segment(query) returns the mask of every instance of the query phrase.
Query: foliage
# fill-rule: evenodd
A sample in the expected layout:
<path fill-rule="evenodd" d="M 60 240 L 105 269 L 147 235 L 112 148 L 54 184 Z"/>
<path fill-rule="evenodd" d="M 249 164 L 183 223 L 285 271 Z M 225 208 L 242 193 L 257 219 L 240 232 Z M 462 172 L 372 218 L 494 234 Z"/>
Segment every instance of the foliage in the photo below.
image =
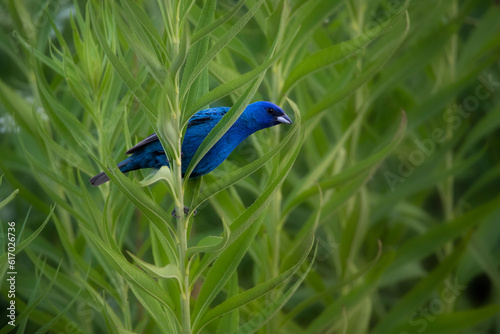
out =
<path fill-rule="evenodd" d="M 138 333 L 301 333 L 415 333 L 498 332 L 500 272 L 496 260 L 499 255 L 499 136 L 500 114 L 498 56 L 500 49 L 500 7 L 470 0 L 434 1 L 339 0 L 141 1 L 9 1 L 2 5 L 0 104 L 1 116 L 1 224 L 0 291 L 8 305 L 6 222 L 16 221 L 17 332 Z M 279 126 L 256 133 L 211 174 L 195 180 L 181 179 L 180 163 L 182 136 L 190 115 L 207 106 L 227 105 L 233 108 L 203 142 L 190 166 L 190 171 L 239 116 L 249 102 L 266 99 L 281 105 L 294 120 L 293 127 Z M 156 175 L 136 171 L 125 177 L 115 166 L 125 150 L 152 132 L 157 132 L 174 169 L 161 169 Z M 107 170 L 112 182 L 92 189 L 87 179 L 101 170 Z M 172 217 L 170 211 L 182 212 L 185 205 L 192 209 L 187 216 Z M 2 317 L 2 334 L 14 329 Z"/>

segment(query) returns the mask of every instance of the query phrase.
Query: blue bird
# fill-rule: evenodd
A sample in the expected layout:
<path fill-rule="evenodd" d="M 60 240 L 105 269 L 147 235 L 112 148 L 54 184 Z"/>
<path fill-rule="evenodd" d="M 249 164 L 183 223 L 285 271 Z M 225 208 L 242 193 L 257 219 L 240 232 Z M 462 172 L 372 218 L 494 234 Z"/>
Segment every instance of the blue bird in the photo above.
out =
<path fill-rule="evenodd" d="M 291 120 L 280 107 L 270 102 L 262 101 L 249 104 L 237 120 L 230 128 L 199 162 L 191 173 L 190 178 L 195 178 L 207 174 L 220 165 L 241 142 L 256 131 L 274 126 L 282 123 L 291 124 Z M 182 172 L 183 176 L 192 158 L 204 139 L 215 126 L 230 109 L 229 107 L 217 107 L 199 111 L 189 119 L 182 146 Z M 121 172 L 126 173 L 130 171 L 146 168 L 160 169 L 163 165 L 170 167 L 164 150 L 155 132 L 125 152 L 132 155 L 117 165 Z M 110 180 L 106 173 L 102 172 L 89 179 L 92 186 L 98 186 Z"/>

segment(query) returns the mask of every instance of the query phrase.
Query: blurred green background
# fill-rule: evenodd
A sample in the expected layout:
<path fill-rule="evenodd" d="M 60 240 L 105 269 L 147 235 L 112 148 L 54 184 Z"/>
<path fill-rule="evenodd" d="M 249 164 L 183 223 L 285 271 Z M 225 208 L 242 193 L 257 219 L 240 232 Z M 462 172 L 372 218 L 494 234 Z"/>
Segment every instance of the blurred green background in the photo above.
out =
<path fill-rule="evenodd" d="M 0 332 L 94 333 L 245 332 L 274 333 L 500 333 L 500 130 L 500 5 L 497 1 L 359 0 L 80 1 L 58 0 L 49 1 L 3 0 L 0 4 L 0 194 L 0 292 Z M 91 188 L 88 178 L 125 157 L 125 150 L 156 130 L 163 142 L 178 142 L 187 118 L 205 106 L 231 106 L 266 99 L 280 105 L 294 120 L 294 126 L 268 129 L 249 137 L 214 173 L 171 190 L 162 179 L 147 187 L 140 183 L 150 171 L 134 172 L 98 188 Z M 16 223 L 16 328 L 8 325 L 8 221 Z M 197 207 L 198 215 L 186 217 L 189 230 L 175 229 L 180 222 L 169 215 L 180 195 L 186 206 Z M 178 233 L 188 233 L 187 245 L 179 246 Z M 166 149 L 175 155 L 175 144 Z"/>

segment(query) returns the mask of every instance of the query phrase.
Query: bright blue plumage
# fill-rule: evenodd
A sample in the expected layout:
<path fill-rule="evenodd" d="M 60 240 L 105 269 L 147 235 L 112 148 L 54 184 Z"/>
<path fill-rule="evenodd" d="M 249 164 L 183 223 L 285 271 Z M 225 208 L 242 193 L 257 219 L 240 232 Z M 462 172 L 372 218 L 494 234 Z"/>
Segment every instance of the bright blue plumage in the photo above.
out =
<path fill-rule="evenodd" d="M 196 166 L 189 177 L 193 178 L 207 174 L 220 165 L 241 142 L 256 131 L 282 123 L 291 124 L 290 118 L 275 104 L 264 101 L 249 104 L 238 119 L 216 144 L 212 147 Z M 217 107 L 200 111 L 193 115 L 189 120 L 182 146 L 182 174 L 186 170 L 193 156 L 204 139 L 213 128 L 231 108 L 225 107 Z M 138 169 L 149 168 L 159 169 L 163 166 L 169 166 L 164 150 L 156 134 L 152 134 L 126 152 L 130 157 L 117 165 L 123 173 Z M 92 185 L 97 186 L 110 180 L 105 173 L 101 172 L 89 180 Z"/>

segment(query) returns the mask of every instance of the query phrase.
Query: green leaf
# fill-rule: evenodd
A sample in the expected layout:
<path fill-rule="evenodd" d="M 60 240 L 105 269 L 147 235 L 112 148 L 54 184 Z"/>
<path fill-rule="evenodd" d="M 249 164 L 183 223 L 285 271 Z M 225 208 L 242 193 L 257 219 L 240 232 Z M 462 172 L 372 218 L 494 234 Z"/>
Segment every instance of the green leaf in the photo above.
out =
<path fill-rule="evenodd" d="M 151 45 L 157 45 L 160 49 L 161 53 L 157 55 L 159 56 L 168 57 L 168 53 L 165 45 L 162 39 L 153 23 L 148 15 L 141 6 L 134 2 L 125 1 L 121 1 L 121 2 L 129 17 L 135 17 L 135 23 L 140 24 L 141 29 L 150 41 Z M 134 25 L 136 32 L 138 26 Z"/>
<path fill-rule="evenodd" d="M 404 264 L 420 260 L 440 247 L 445 243 L 458 237 L 480 223 L 493 212 L 497 212 L 500 205 L 500 196 L 497 197 L 484 204 L 479 206 L 457 218 L 445 224 L 441 224 L 431 229 L 424 234 L 411 239 L 399 248 L 396 259 L 388 270 L 388 275 Z"/>
<path fill-rule="evenodd" d="M 55 206 L 54 205 L 51 209 L 49 214 L 45 220 L 35 231 L 22 241 L 16 240 L 16 249 L 15 254 L 17 255 L 35 239 L 42 231 L 45 227 L 49 221 L 53 213 Z M 8 268 L 8 253 L 3 253 L 5 254 L 0 255 L 0 277 L 4 277 L 5 273 Z"/>
<path fill-rule="evenodd" d="M 500 27 L 500 23 L 497 19 L 500 13 L 500 9 L 496 6 L 489 6 L 489 8 L 476 24 L 470 35 L 468 37 L 459 55 L 459 64 L 456 66 L 461 69 L 465 69 L 472 64 L 477 63 L 478 59 L 488 52 L 485 47 L 490 45 L 498 47 L 498 39 L 500 36 L 497 32 Z"/>
<path fill-rule="evenodd" d="M 301 79 L 305 76 L 313 73 L 327 66 L 330 66 L 354 55 L 356 52 L 365 47 L 376 39 L 388 29 L 392 27 L 397 21 L 403 12 L 404 13 L 410 1 L 406 0 L 396 14 L 390 17 L 385 21 L 365 32 L 360 36 L 348 41 L 333 45 L 307 57 L 292 70 L 285 83 L 283 89 L 284 93 L 290 89 Z"/>
<path fill-rule="evenodd" d="M 201 108 L 225 96 L 235 92 L 235 91 L 261 75 L 266 73 L 264 72 L 279 60 L 285 53 L 291 45 L 292 42 L 298 31 L 298 29 L 292 30 L 290 34 L 282 42 L 283 35 L 287 29 L 284 18 L 280 22 L 279 30 L 271 48 L 266 58 L 262 64 L 230 81 L 220 85 L 208 93 L 204 95 L 184 112 L 183 117 L 183 122 L 186 123 L 191 116 Z"/>
<path fill-rule="evenodd" d="M 117 328 L 118 332 L 118 333 L 123 334 L 139 334 L 136 332 L 130 331 L 126 329 L 119 327 Z"/>
<path fill-rule="evenodd" d="M 210 304 L 226 283 L 229 278 L 240 262 L 259 228 L 262 220 L 254 223 L 264 210 L 268 206 L 288 174 L 300 150 L 302 141 L 302 135 L 295 143 L 290 155 L 280 172 L 276 177 L 254 203 L 231 224 L 231 229 L 230 244 L 222 251 L 220 255 L 211 253 L 204 257 L 201 264 L 197 268 L 198 273 L 195 273 L 194 278 L 202 272 L 214 258 L 218 255 L 217 259 L 212 266 L 207 275 L 204 283 L 201 289 L 193 314 L 193 325 L 196 327 L 204 315 Z"/>
<path fill-rule="evenodd" d="M 345 294 L 334 301 L 329 303 L 323 311 L 318 315 L 317 315 L 304 332 L 310 334 L 320 332 L 338 322 L 338 318 L 342 315 L 343 309 L 348 308 L 353 308 L 368 296 L 374 292 L 381 276 L 393 259 L 394 253 L 392 252 L 387 252 L 382 258 L 375 267 L 364 279 L 361 283 L 354 286 Z"/>
<path fill-rule="evenodd" d="M 500 123 L 500 106 L 490 111 L 483 117 L 479 120 L 464 139 L 464 142 L 460 148 L 459 152 L 456 154 L 459 158 L 464 156 L 479 140 L 485 137 L 499 127 Z"/>
<path fill-rule="evenodd" d="M 335 146 L 331 148 L 329 152 L 322 157 L 320 161 L 316 162 L 315 167 L 308 173 L 306 177 L 302 178 L 295 184 L 292 192 L 287 197 L 285 204 L 285 212 L 291 209 L 291 205 L 292 200 L 298 196 L 302 191 L 316 184 L 317 179 L 324 175 L 326 171 L 330 166 L 337 155 L 357 125 L 361 122 L 363 118 L 363 114 L 359 114 L 349 127 L 343 134 L 340 140 L 338 140 Z M 296 105 L 292 105 L 297 111 L 298 107 Z"/>
<path fill-rule="evenodd" d="M 315 250 L 314 256 L 310 263 L 308 267 L 295 283 L 277 298 L 269 305 L 264 308 L 255 316 L 250 319 L 239 328 L 238 333 L 254 333 L 263 326 L 281 310 L 287 302 L 294 294 L 303 281 L 306 277 L 310 271 L 315 262 L 317 247 Z"/>
<path fill-rule="evenodd" d="M 57 119 L 57 128 L 59 131 L 65 138 L 70 146 L 76 151 L 78 142 L 81 145 L 88 145 L 95 144 L 94 138 L 88 135 L 87 131 L 78 119 L 62 105 L 54 95 L 47 82 L 39 64 L 35 64 L 35 70 L 37 81 L 38 92 L 46 110 L 51 116 L 51 120 L 55 123 Z M 37 118 L 35 107 L 32 109 L 33 120 Z"/>
<path fill-rule="evenodd" d="M 246 13 L 241 17 L 238 21 L 220 40 L 216 42 L 198 62 L 193 70 L 185 80 L 183 78 L 180 91 L 181 97 L 181 101 L 183 101 L 189 89 L 195 80 L 201 73 L 202 71 L 215 56 L 224 48 L 249 21 L 265 0 L 260 0 Z"/>
<path fill-rule="evenodd" d="M 64 316 L 73 306 L 74 304 L 77 300 L 81 292 L 84 288 L 84 285 L 82 284 L 77 292 L 73 297 L 60 312 L 49 321 L 36 331 L 35 334 L 39 334 L 44 333 L 54 326 L 54 324 L 58 322 L 60 318 Z"/>
<path fill-rule="evenodd" d="M 178 321 L 171 315 L 169 313 L 165 307 L 163 307 L 163 303 L 156 298 L 148 294 L 142 293 L 141 289 L 135 285 L 131 285 L 130 289 L 131 289 L 134 294 L 137 298 L 139 302 L 147 311 L 163 333 L 180 333 L 180 326 Z"/>
<path fill-rule="evenodd" d="M 223 316 L 217 328 L 217 334 L 224 334 L 230 332 L 236 331 L 239 327 L 239 309 L 234 309 Z M 238 280 L 238 275 L 236 271 L 230 280 L 228 284 L 227 291 L 227 298 L 237 295 L 239 291 Z"/>
<path fill-rule="evenodd" d="M 208 93 L 204 95 L 191 106 L 190 106 L 185 114 L 184 119 L 186 120 L 201 108 L 204 106 L 214 102 L 228 95 L 238 88 L 242 87 L 250 82 L 266 71 L 270 67 L 283 55 L 287 48 L 283 48 L 271 57 L 265 60 L 263 63 L 252 70 L 230 81 L 220 85 L 215 88 Z"/>
<path fill-rule="evenodd" d="M 157 119 L 157 111 L 152 102 L 131 73 L 126 64 L 114 54 L 100 29 L 98 21 L 92 8 L 89 11 L 89 12 L 93 27 L 93 30 L 103 50 L 114 69 L 119 76 L 136 98 L 140 104 L 153 129 L 156 127 Z"/>
<path fill-rule="evenodd" d="M 61 145 L 51 136 L 42 122 L 34 112 L 32 113 L 33 117 L 35 126 L 35 130 L 41 138 L 46 146 L 51 149 L 54 153 L 69 164 L 90 174 L 92 170 L 91 165 L 73 150 L 66 148 Z"/>
<path fill-rule="evenodd" d="M 324 180 L 319 183 L 319 189 L 317 185 L 312 185 L 305 190 L 306 185 L 313 183 L 312 175 L 318 177 L 323 174 L 326 168 L 330 163 L 334 156 L 328 155 L 329 158 L 324 160 L 314 171 L 310 172 L 309 177 L 305 179 L 295 187 L 293 192 L 289 195 L 283 212 L 287 212 L 299 203 L 309 198 L 318 192 L 318 189 L 325 190 L 330 189 L 357 178 L 361 174 L 366 171 L 370 170 L 369 174 L 361 178 L 371 177 L 378 167 L 384 160 L 399 144 L 403 138 L 406 130 L 407 122 L 406 112 L 402 111 L 401 116 L 401 121 L 397 130 L 392 140 L 385 146 L 376 153 L 365 159 L 357 163 L 353 166 L 338 174 Z M 304 189 L 302 192 L 298 191 Z"/>
<path fill-rule="evenodd" d="M 209 44 L 209 35 L 205 35 L 199 42 L 191 46 L 188 51 L 188 55 L 185 67 L 183 73 L 181 86 L 187 78 L 191 77 L 196 66 L 207 52 Z M 186 104 L 190 105 L 206 90 L 208 90 L 208 70 L 206 66 L 201 72 L 201 75 L 195 79 L 188 93 Z M 199 31 L 206 27 L 213 19 L 217 1 L 215 0 L 209 0 L 204 5 L 196 27 L 196 31 Z"/>
<path fill-rule="evenodd" d="M 157 203 L 144 193 L 144 192 L 140 187 L 136 185 L 120 172 L 116 172 L 116 166 L 114 175 L 112 172 L 107 173 L 110 179 L 129 200 L 154 223 L 161 235 L 162 243 L 166 246 L 165 249 L 171 262 L 176 263 L 178 261 L 175 244 L 172 235 L 175 235 L 175 232 L 166 219 L 168 215 Z M 89 152 L 88 152 L 103 169 L 106 169 L 105 165 L 101 162 Z"/>
<path fill-rule="evenodd" d="M 338 291 L 354 282 L 359 278 L 364 276 L 371 271 L 375 271 L 378 263 L 381 257 L 382 251 L 382 244 L 379 240 L 378 248 L 378 252 L 376 256 L 373 260 L 366 264 L 362 267 L 354 274 L 339 281 L 329 287 L 324 289 L 320 289 L 317 293 L 309 296 L 303 301 L 296 306 L 285 315 L 282 320 L 280 324 L 284 325 L 294 318 L 303 311 L 312 305 L 328 298 Z"/>
<path fill-rule="evenodd" d="M 380 74 L 380 78 L 376 87 L 370 96 L 372 102 L 383 93 L 391 91 L 391 88 L 398 82 L 400 82 L 411 74 L 421 70 L 427 62 L 420 61 L 423 59 L 430 61 L 452 37 L 456 33 L 460 26 L 459 22 L 465 18 L 460 16 L 440 27 L 437 31 L 432 31 L 411 48 L 407 49 L 403 56 L 401 56 L 384 69 Z"/>
<path fill-rule="evenodd" d="M 20 34 L 16 33 L 15 35 L 19 40 L 20 41 L 22 46 L 29 52 L 33 54 L 38 60 L 42 62 L 57 73 L 62 76 L 64 76 L 64 71 L 61 63 L 52 59 L 28 43 Z"/>
<path fill-rule="evenodd" d="M 140 186 L 143 187 L 149 186 L 159 181 L 163 180 L 167 183 L 169 187 L 173 194 L 174 184 L 173 176 L 172 172 L 169 167 L 165 166 L 162 166 L 158 171 L 145 177 L 140 183 Z"/>
<path fill-rule="evenodd" d="M 296 272 L 306 260 L 312 248 L 314 240 L 313 234 L 310 234 L 310 238 L 302 251 L 301 257 L 295 258 L 295 262 L 292 262 L 293 265 L 279 275 L 265 282 L 259 284 L 235 296 L 229 298 L 206 313 L 202 320 L 200 321 L 199 328 L 195 328 L 195 332 L 200 330 L 211 321 L 225 313 L 229 312 L 257 299 L 282 284 Z M 316 254 L 317 246 L 314 253 Z M 310 262 L 314 262 L 314 259 Z"/>
<path fill-rule="evenodd" d="M 222 237 L 212 236 L 208 236 L 202 239 L 196 246 L 188 248 L 187 253 L 187 257 L 190 257 L 198 253 L 216 252 L 224 249 L 226 246 L 228 244 L 231 232 L 229 225 L 223 220 L 222 221 L 224 229 L 223 235 Z"/>
<path fill-rule="evenodd" d="M 191 43 L 194 44 L 204 37 L 209 34 L 216 29 L 221 26 L 226 22 L 232 17 L 233 17 L 238 10 L 245 4 L 245 0 L 241 0 L 236 4 L 231 6 L 230 10 L 224 12 L 224 14 L 212 22 L 205 26 L 201 29 L 197 29 L 194 33 L 191 39 Z"/>
<path fill-rule="evenodd" d="M 117 315 L 113 309 L 108 305 L 106 299 L 87 282 L 84 283 L 85 287 L 99 309 L 103 310 L 104 315 L 107 320 L 107 322 L 112 324 L 118 327 L 123 327 L 123 323 L 121 319 Z M 108 325 L 108 330 L 112 333 L 116 333 L 116 331 Z"/>
<path fill-rule="evenodd" d="M 268 185 L 264 191 L 251 206 L 244 211 L 231 225 L 231 232 L 229 244 L 233 242 L 243 233 L 247 230 L 262 213 L 274 197 L 292 165 L 299 151 L 302 142 L 303 134 L 302 131 L 300 138 L 302 139 L 296 139 L 295 144 L 291 151 L 292 152 L 292 158 L 287 160 L 287 163 L 278 176 L 272 183 Z M 193 275 L 190 279 L 192 285 L 201 274 L 217 256 L 219 252 L 215 252 L 205 256 Z M 296 122 L 294 126 L 299 126 L 300 122 Z"/>
<path fill-rule="evenodd" d="M 172 322 L 179 322 L 174 311 L 173 302 L 170 296 L 149 276 L 128 262 L 122 255 L 117 253 L 93 233 L 82 226 L 82 228 L 102 253 L 112 267 L 125 279 L 129 282 L 129 284 L 137 289 L 136 295 L 141 296 L 145 293 L 161 303 L 168 311 L 168 315 Z"/>
<path fill-rule="evenodd" d="M 180 271 L 178 267 L 172 264 L 168 264 L 162 267 L 156 266 L 146 262 L 136 256 L 130 252 L 127 253 L 152 277 L 171 278 L 176 278 L 180 285 L 181 281 L 181 275 Z"/>
<path fill-rule="evenodd" d="M 6 198 L 2 201 L 0 203 L 0 209 L 1 209 L 14 199 L 15 196 L 19 193 L 19 189 L 16 189 Z"/>
<path fill-rule="evenodd" d="M 130 49 L 134 51 L 140 61 L 145 67 L 147 69 L 148 75 L 155 79 L 156 84 L 162 87 L 167 77 L 167 72 L 164 65 L 165 57 L 161 52 L 157 52 L 156 46 L 156 42 L 150 39 L 147 34 L 142 28 L 141 24 L 135 20 L 135 17 L 129 15 L 122 19 L 120 17 L 116 18 L 118 31 L 122 32 L 130 46 Z"/>
<path fill-rule="evenodd" d="M 18 324 L 26 319 L 28 319 L 30 315 L 40 303 L 44 300 L 48 293 L 52 288 L 57 278 L 57 274 L 58 274 L 61 266 L 62 260 L 58 266 L 56 271 L 55 276 L 50 282 L 46 289 L 36 299 L 29 303 L 22 313 L 16 315 L 15 323 Z M 7 324 L 0 330 L 0 334 L 8 333 L 15 328 L 8 324 Z"/>
<path fill-rule="evenodd" d="M 387 334 L 394 333 L 399 333 L 410 332 L 421 329 L 426 333 L 433 334 L 453 334 L 466 331 L 470 328 L 488 319 L 497 315 L 500 311 L 500 306 L 496 305 L 490 305 L 479 308 L 473 309 L 441 314 L 433 315 L 432 321 L 421 320 L 419 319 L 412 323 L 406 323 L 394 330 L 388 331 Z"/>
<path fill-rule="evenodd" d="M 456 248 L 452 254 L 443 261 L 426 277 L 421 280 L 404 296 L 398 301 L 377 325 L 373 331 L 374 334 L 387 333 L 393 328 L 401 322 L 406 321 L 407 317 L 417 310 L 442 283 L 456 266 L 462 255 L 465 249 L 466 243 L 465 240 L 460 247 Z"/>
<path fill-rule="evenodd" d="M 377 74 L 386 62 L 391 58 L 401 45 L 406 38 L 409 28 L 409 17 L 407 13 L 406 27 L 402 29 L 395 28 L 394 31 L 402 31 L 399 37 L 390 41 L 390 48 L 386 48 L 383 54 L 377 56 L 376 59 L 368 63 L 363 69 L 360 74 L 343 86 L 339 88 L 338 85 L 332 85 L 319 101 L 312 106 L 304 116 L 306 121 L 316 115 L 339 102 L 340 101 L 349 96 L 376 74 Z"/>
<path fill-rule="evenodd" d="M 9 114 L 13 116 L 15 121 L 15 124 L 20 126 L 24 130 L 32 134 L 36 131 L 34 123 L 31 116 L 32 114 L 32 109 L 30 105 L 17 93 L 10 87 L 0 80 L 0 101 Z"/>

